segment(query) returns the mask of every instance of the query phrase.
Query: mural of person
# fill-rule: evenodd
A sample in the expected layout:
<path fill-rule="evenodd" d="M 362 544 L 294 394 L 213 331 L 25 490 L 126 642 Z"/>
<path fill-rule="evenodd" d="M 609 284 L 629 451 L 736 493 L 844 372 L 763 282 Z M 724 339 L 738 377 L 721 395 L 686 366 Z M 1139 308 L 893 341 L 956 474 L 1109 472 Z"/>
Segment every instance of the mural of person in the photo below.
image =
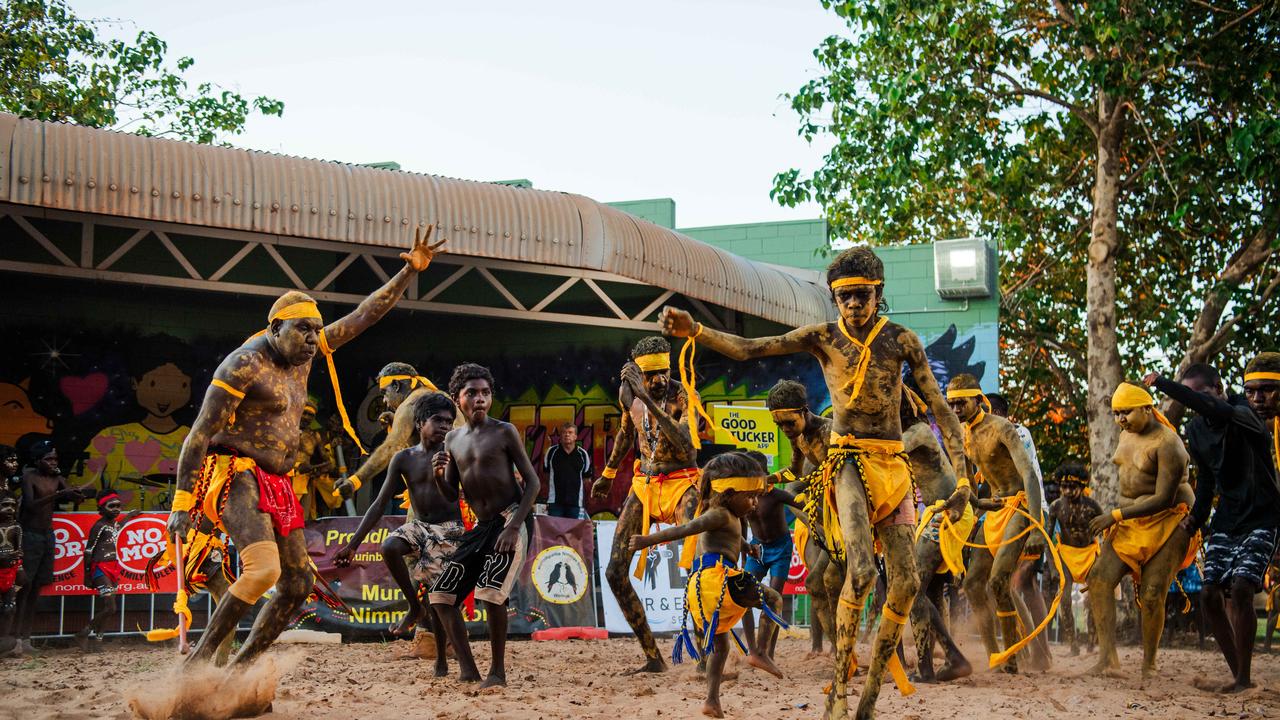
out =
<path fill-rule="evenodd" d="M 18 446 L 22 437 L 31 434 L 46 435 L 51 433 L 53 429 L 49 419 L 34 410 L 29 395 L 29 381 L 25 379 L 18 383 L 0 382 L 0 443 L 11 446 Z"/>
<path fill-rule="evenodd" d="M 176 471 L 178 454 L 190 428 L 173 416 L 189 405 L 192 397 L 192 379 L 189 373 L 189 350 L 181 341 L 166 335 L 156 335 L 139 341 L 129 352 L 130 385 L 138 408 L 144 416 L 141 420 L 109 426 L 98 431 L 90 440 L 84 450 L 85 458 L 77 477 L 78 482 L 118 488 L 120 479 L 139 487 L 128 504 L 128 508 L 146 508 L 156 505 L 156 496 L 163 488 L 163 479 L 152 476 L 172 476 Z"/>

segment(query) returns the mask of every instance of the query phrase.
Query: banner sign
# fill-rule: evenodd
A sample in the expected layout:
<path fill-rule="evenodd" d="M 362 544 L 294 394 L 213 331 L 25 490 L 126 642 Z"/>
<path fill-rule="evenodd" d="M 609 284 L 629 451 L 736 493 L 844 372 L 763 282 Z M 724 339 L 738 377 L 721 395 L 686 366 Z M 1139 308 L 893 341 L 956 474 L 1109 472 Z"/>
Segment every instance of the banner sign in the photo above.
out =
<path fill-rule="evenodd" d="M 658 632 L 679 631 L 683 617 L 687 572 L 677 566 L 682 540 L 647 548 L 649 554 L 643 579 L 636 579 L 633 574 L 641 554 L 634 553 L 628 570 L 628 577 L 642 604 L 651 630 Z M 605 586 L 601 593 L 604 614 L 605 628 L 612 633 L 632 634 L 631 630 L 611 590 Z M 597 521 L 596 526 L 598 548 L 597 563 L 599 576 L 603 578 L 614 539 L 616 521 Z"/>
<path fill-rule="evenodd" d="M 52 519 L 52 531 L 55 543 L 53 571 L 54 582 L 41 588 L 41 595 L 59 596 L 92 595 L 97 592 L 85 586 L 85 549 L 91 528 L 102 516 L 97 513 L 73 513 L 55 512 Z M 151 557 L 164 551 L 167 545 L 167 527 L 168 513 L 152 512 L 141 514 L 123 524 L 118 534 L 116 551 L 117 559 L 123 571 L 117 594 L 143 594 L 151 592 L 143 578 L 147 562 Z M 157 570 L 160 587 L 159 592 L 172 593 L 178 588 L 172 567 Z"/>
<path fill-rule="evenodd" d="M 732 445 L 745 450 L 755 450 L 771 457 L 778 456 L 778 431 L 768 408 L 751 406 L 716 404 L 711 406 L 714 419 L 715 443 Z"/>
<path fill-rule="evenodd" d="M 379 548 L 390 532 L 405 522 L 401 515 L 382 517 L 358 548 L 352 563 L 346 568 L 335 567 L 332 557 L 348 542 L 362 519 L 355 517 L 323 518 L 309 524 L 304 531 L 310 556 L 325 578 L 352 611 L 334 610 L 318 600 L 308 600 L 294 626 L 350 634 L 382 634 L 404 617 L 408 605 L 384 562 Z M 596 625 L 590 563 L 594 550 L 591 521 L 535 516 L 527 555 L 508 605 L 510 634 L 525 634 L 552 627 Z M 483 630 L 486 618 L 483 606 L 469 602 L 464 605 L 464 617 L 471 631 Z"/>

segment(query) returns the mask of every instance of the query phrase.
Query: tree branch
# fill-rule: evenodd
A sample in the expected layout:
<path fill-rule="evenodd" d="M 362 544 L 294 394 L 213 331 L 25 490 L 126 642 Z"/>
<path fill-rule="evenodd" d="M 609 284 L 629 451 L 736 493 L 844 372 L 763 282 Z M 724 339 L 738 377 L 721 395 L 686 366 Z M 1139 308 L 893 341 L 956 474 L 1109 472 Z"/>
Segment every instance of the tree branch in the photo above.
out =
<path fill-rule="evenodd" d="M 999 70 L 991 70 L 992 74 L 1001 77 L 1011 84 L 1012 89 L 1004 91 L 998 90 L 993 91 L 996 97 L 1034 97 L 1048 101 L 1069 111 L 1080 119 L 1096 134 L 1098 130 L 1098 123 L 1087 111 L 1084 107 L 1070 102 L 1047 92 L 1023 86 L 1016 78 L 1009 74 Z"/>

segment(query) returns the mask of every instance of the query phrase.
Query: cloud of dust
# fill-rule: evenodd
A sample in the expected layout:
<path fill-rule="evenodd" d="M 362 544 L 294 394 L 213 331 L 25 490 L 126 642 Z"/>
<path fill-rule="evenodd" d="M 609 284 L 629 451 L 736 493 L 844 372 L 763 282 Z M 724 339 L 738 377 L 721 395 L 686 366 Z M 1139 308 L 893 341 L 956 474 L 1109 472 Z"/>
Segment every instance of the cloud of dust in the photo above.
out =
<path fill-rule="evenodd" d="M 297 666 L 305 655 L 299 651 L 277 656 L 265 656 L 246 669 L 216 667 L 206 664 L 190 666 L 180 664 L 161 677 L 152 679 L 144 685 L 129 689 L 125 694 L 129 707 L 137 717 L 147 720 L 217 720 L 225 718 L 255 717 L 268 711 L 274 699 L 279 679 Z"/>

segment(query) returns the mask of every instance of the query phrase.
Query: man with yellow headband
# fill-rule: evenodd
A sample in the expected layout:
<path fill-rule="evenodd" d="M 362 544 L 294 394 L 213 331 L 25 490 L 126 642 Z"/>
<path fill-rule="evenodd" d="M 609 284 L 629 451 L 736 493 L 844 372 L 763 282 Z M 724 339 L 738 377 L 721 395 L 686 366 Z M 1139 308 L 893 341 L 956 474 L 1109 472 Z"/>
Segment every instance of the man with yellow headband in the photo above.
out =
<path fill-rule="evenodd" d="M 1055 479 L 1061 490 L 1061 496 L 1050 504 L 1048 511 L 1050 526 L 1057 529 L 1057 548 L 1064 566 L 1062 580 L 1086 586 L 1089 572 L 1100 552 L 1099 542 L 1089 530 L 1090 521 L 1102 514 L 1102 507 L 1089 495 L 1088 488 L 1090 478 L 1088 469 L 1075 463 L 1061 465 L 1055 472 Z M 1072 656 L 1079 655 L 1079 641 L 1072 609 L 1072 593 L 1064 591 L 1059 616 L 1060 626 L 1068 637 Z"/>
<path fill-rule="evenodd" d="M 1277 481 L 1275 427 L 1280 408 L 1280 353 L 1261 353 L 1247 365 L 1244 376 L 1245 396 L 1226 397 L 1220 373 L 1208 364 L 1189 365 L 1175 382 L 1151 372 L 1143 380 L 1195 413 L 1186 428 L 1187 448 L 1197 468 L 1194 506 L 1183 524 L 1189 534 L 1203 529 L 1206 537 L 1202 604 L 1232 675 L 1231 681 L 1213 688 L 1226 692 L 1239 692 L 1252 686 L 1251 663 L 1257 625 L 1252 598 L 1263 589 L 1266 571 L 1275 553 L 1280 522 L 1280 485 Z"/>
<path fill-rule="evenodd" d="M 305 520 L 313 520 L 321 514 L 326 514 L 342 502 L 333 492 L 333 481 L 331 475 L 337 464 L 327 454 L 323 436 L 315 423 L 317 408 L 313 399 L 309 398 L 304 408 L 300 422 L 300 437 L 291 476 L 294 492 L 303 507 Z"/>
<path fill-rule="evenodd" d="M 1029 537 L 1033 537 L 1028 516 L 1040 519 L 1043 515 L 1040 482 L 1031 458 L 1014 425 L 1005 418 L 992 413 L 976 377 L 962 373 L 950 379 L 946 400 L 964 425 L 965 455 L 991 488 L 991 497 L 974 500 L 975 509 L 986 513 L 976 542 L 986 546 L 971 553 L 963 584 L 965 592 L 973 606 L 990 664 L 1003 665 L 1007 672 L 1018 672 L 1017 652 L 1031 642 L 1032 636 L 1024 636 L 1012 591 L 1012 578 Z M 996 625 L 1005 644 L 1003 652 L 997 640 Z M 1044 538 L 1035 534 L 1038 547 L 1044 547 Z"/>
<path fill-rule="evenodd" d="M 188 530 L 212 526 L 229 534 L 239 553 L 243 569 L 218 606 L 187 663 L 207 663 L 226 635 L 234 631 L 241 618 L 273 584 L 277 590 L 257 616 L 250 634 L 231 664 L 244 668 L 266 650 L 295 614 L 312 589 L 312 572 L 303 534 L 301 508 L 286 473 L 293 467 L 312 360 L 323 352 L 332 372 L 331 354 L 382 318 L 396 303 L 417 273 L 426 269 L 444 241 L 431 246 L 429 229 L 417 232 L 411 250 L 400 254 L 406 266 L 349 314 L 326 326 L 312 297 L 290 290 L 270 308 L 267 329 L 228 354 L 218 367 L 179 457 L 177 488 L 168 525 L 170 537 L 187 538 Z M 340 413 L 345 413 L 335 384 L 335 395 Z"/>
<path fill-rule="evenodd" d="M 368 480 L 380 477 L 395 454 L 412 446 L 415 441 L 414 420 L 417 402 L 438 391 L 432 382 L 419 374 L 413 366 L 402 362 L 390 362 L 379 371 L 377 381 L 385 410 L 393 416 L 383 442 L 371 452 L 357 473 L 337 482 L 334 487 L 344 499 L 348 498 Z"/>
<path fill-rule="evenodd" d="M 808 474 L 820 470 L 826 461 L 832 421 L 813 413 L 809 407 L 806 387 L 797 381 L 784 379 L 777 382 L 768 392 L 766 404 L 776 424 L 791 445 L 791 464 L 769 478 L 773 482 L 785 482 L 787 491 L 798 494 L 808 492 Z M 795 548 L 806 567 L 805 589 L 810 599 L 810 616 L 811 650 L 807 657 L 823 656 L 823 633 L 835 644 L 835 606 L 844 578 L 844 567 L 833 562 L 823 543 L 820 527 L 815 531 L 809 527 L 807 514 L 802 520 L 798 513 L 794 537 Z"/>
<path fill-rule="evenodd" d="M 640 340 L 631 352 L 631 360 L 623 367 L 619 397 L 624 409 L 614 446 L 599 479 L 592 486 L 592 496 L 598 500 L 607 500 L 619 467 L 626 455 L 634 448 L 636 457 L 629 491 L 620 513 L 605 575 L 621 610 L 640 643 L 647 660 L 638 672 L 664 672 L 666 667 L 648 624 L 645 611 L 629 578 L 630 561 L 634 553 L 630 548 L 631 536 L 648 534 L 653 523 L 676 525 L 692 519 L 698 502 L 696 452 L 687 422 L 682 419 L 688 407 L 684 390 L 670 379 L 670 344 L 662 337 L 651 336 Z M 641 555 L 635 576 L 642 577 L 648 553 Z"/>
<path fill-rule="evenodd" d="M 819 360 L 833 405 L 833 433 L 823 471 L 810 490 L 810 504 L 816 501 L 826 544 L 836 560 L 845 557 L 846 573 L 836 612 L 836 655 L 832 687 L 826 702 L 825 717 L 843 719 L 848 713 L 848 681 L 854 654 L 858 616 L 878 577 L 873 540 L 877 537 L 884 549 L 888 578 L 886 600 L 857 714 L 858 718 L 872 718 L 885 671 L 890 671 L 901 693 L 913 692 L 895 651 L 919 585 L 913 546 L 915 511 L 910 468 L 903 446 L 899 415 L 903 362 L 909 366 L 912 377 L 941 426 L 952 462 L 965 468 L 961 427 L 940 392 L 918 335 L 882 316 L 884 265 L 869 247 L 854 247 L 841 252 L 827 269 L 827 279 L 839 316 L 836 321 L 805 326 L 779 336 L 748 339 L 706 328 L 682 310 L 666 307 L 659 321 L 664 333 L 700 344 L 736 360 L 806 352 Z M 966 481 L 947 501 L 944 508 L 953 521 L 959 520 L 971 492 Z"/>
<path fill-rule="evenodd" d="M 633 553 L 657 544 L 685 538 L 696 538 L 696 554 L 687 583 L 682 627 L 672 654 L 673 662 L 680 663 L 686 653 L 694 658 L 707 660 L 708 695 L 702 711 L 704 715 L 717 718 L 724 717 L 719 695 L 724 666 L 730 651 L 730 634 L 743 646 L 733 629 L 754 608 L 759 608 L 780 626 L 786 626 L 777 615 L 782 605 L 781 595 L 738 567 L 744 544 L 744 519 L 756 506 L 761 495 L 770 489 L 762 470 L 755 459 L 742 452 L 730 452 L 712 458 L 705 466 L 701 480 L 701 493 L 705 500 L 704 510 L 689 522 L 650 534 L 634 534 L 627 545 Z M 762 649 L 748 638 L 746 663 L 781 678 L 783 674 Z M 692 618 L 693 632 L 688 628 Z"/>
<path fill-rule="evenodd" d="M 1152 677 L 1156 670 L 1156 655 L 1165 620 L 1165 600 L 1176 573 L 1195 558 L 1190 535 L 1181 522 L 1189 512 L 1195 496 L 1188 481 L 1189 455 L 1175 429 L 1155 406 L 1153 397 L 1140 385 L 1122 382 L 1112 396 L 1113 416 L 1123 431 L 1112 459 L 1118 468 L 1119 491 L 1118 506 L 1092 519 L 1089 533 L 1095 536 L 1106 532 L 1099 555 L 1088 575 L 1088 593 L 1099 640 L 1099 660 L 1090 672 L 1097 674 L 1114 674 L 1121 670 L 1116 649 L 1116 607 L 1114 591 L 1123 575 L 1134 574 L 1137 586 L 1144 648 L 1143 678 Z"/>
<path fill-rule="evenodd" d="M 915 553 L 921 588 L 911 608 L 912 629 L 917 651 L 917 677 L 921 682 L 950 681 L 972 675 L 972 667 L 950 634 L 942 615 L 944 609 L 943 592 L 948 583 L 958 584 L 964 575 L 964 543 L 971 534 L 976 521 L 972 507 L 966 506 L 960 520 L 952 522 L 941 514 L 931 514 L 930 522 L 917 527 Z M 957 477 L 927 418 L 927 408 L 917 394 L 904 385 L 900 412 L 904 447 L 910 462 L 913 476 L 925 507 L 932 508 L 940 505 L 956 491 Z M 933 665 L 933 652 L 935 641 L 942 644 L 946 664 L 935 672 Z"/>

